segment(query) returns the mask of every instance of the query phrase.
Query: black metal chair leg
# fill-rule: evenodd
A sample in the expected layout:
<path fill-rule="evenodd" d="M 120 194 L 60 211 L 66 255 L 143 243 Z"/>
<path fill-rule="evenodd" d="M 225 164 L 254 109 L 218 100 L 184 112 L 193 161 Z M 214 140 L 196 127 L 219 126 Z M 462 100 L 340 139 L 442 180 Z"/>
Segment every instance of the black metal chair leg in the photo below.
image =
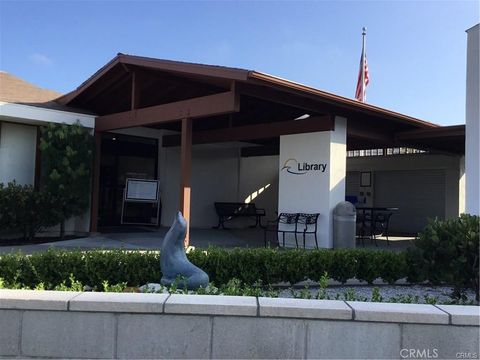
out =
<path fill-rule="evenodd" d="M 258 223 L 259 227 L 263 229 L 267 227 L 263 225 L 262 226 L 261 218 L 262 217 L 258 216 Z"/>
<path fill-rule="evenodd" d="M 319 249 L 317 235 L 316 231 L 314 234 L 315 238 L 316 248 Z"/>
<path fill-rule="evenodd" d="M 299 248 L 298 244 L 297 233 L 295 232 L 294 234 L 295 238 L 296 246 L 297 250 Z"/>
<path fill-rule="evenodd" d="M 285 247 L 285 232 L 282 232 L 283 244 L 284 249 Z"/>
<path fill-rule="evenodd" d="M 219 229 L 222 224 L 221 219 L 219 216 L 218 225 L 216 226 L 212 226 L 212 228 L 217 229 Z"/>

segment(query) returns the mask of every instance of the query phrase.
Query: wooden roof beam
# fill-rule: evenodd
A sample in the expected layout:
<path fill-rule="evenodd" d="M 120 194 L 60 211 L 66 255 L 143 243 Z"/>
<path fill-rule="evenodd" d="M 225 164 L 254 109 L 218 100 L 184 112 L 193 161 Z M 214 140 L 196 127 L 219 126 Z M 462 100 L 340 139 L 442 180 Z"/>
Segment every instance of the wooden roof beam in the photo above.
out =
<path fill-rule="evenodd" d="M 465 125 L 456 125 L 452 126 L 447 126 L 438 128 L 430 129 L 423 129 L 408 131 L 400 132 L 395 135 L 398 140 L 413 140 L 436 139 L 441 139 L 455 137 L 465 137 Z"/>
<path fill-rule="evenodd" d="M 239 93 L 245 95 L 264 100 L 303 109 L 306 113 L 310 112 L 324 114 L 328 114 L 332 113 L 333 107 L 322 104 L 316 100 L 313 100 L 306 97 L 300 97 L 290 93 L 265 87 L 255 86 L 242 82 L 238 82 L 236 86 Z M 337 115 L 342 115 L 346 116 L 346 114 L 337 113 Z"/>
<path fill-rule="evenodd" d="M 196 118 L 213 116 L 238 112 L 240 108 L 240 101 L 238 95 L 233 91 L 229 91 L 221 93 L 179 101 L 175 102 L 138 109 L 102 116 L 96 118 L 96 131 L 108 131 L 117 129 L 141 126 L 146 126 L 169 122 L 176 121 L 186 118 Z"/>
<path fill-rule="evenodd" d="M 329 131 L 334 129 L 334 119 L 330 116 L 318 116 L 303 120 L 275 122 L 252 125 L 232 127 L 214 130 L 201 131 L 193 133 L 193 144 L 199 144 L 214 143 L 236 141 L 250 141 L 258 139 L 277 137 L 283 135 L 304 133 L 322 131 Z M 180 146 L 180 135 L 168 135 L 163 137 L 163 146 L 167 147 Z"/>
<path fill-rule="evenodd" d="M 371 128 L 367 128 L 359 125 L 352 121 L 353 122 L 347 122 L 347 137 L 350 137 L 362 139 L 369 141 L 381 143 L 390 146 L 394 146 L 396 143 L 396 139 L 391 133 L 384 131 L 375 130 Z"/>

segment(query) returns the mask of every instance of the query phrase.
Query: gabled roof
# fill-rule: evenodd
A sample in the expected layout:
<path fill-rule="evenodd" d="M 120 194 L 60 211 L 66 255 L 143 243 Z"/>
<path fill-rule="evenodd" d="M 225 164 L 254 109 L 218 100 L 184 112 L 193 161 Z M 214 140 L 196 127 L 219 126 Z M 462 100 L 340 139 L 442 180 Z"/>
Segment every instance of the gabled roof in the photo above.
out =
<path fill-rule="evenodd" d="M 162 70 L 174 73 L 179 73 L 212 77 L 235 80 L 247 80 L 249 70 L 222 66 L 193 63 L 145 57 L 129 55 L 119 53 L 114 58 L 96 72 L 89 78 L 73 91 L 58 99 L 61 103 L 68 103 L 95 83 L 99 79 L 107 73 L 114 67 L 119 64 L 134 65 L 158 70 Z"/>
<path fill-rule="evenodd" d="M 281 91 L 293 92 L 299 96 L 307 96 L 311 99 L 317 100 L 348 111 L 368 115 L 387 118 L 391 120 L 418 128 L 435 128 L 439 125 L 376 106 L 364 103 L 298 83 L 263 73 L 258 71 L 221 66 L 192 63 L 128 55 L 120 53 L 73 91 L 56 100 L 63 104 L 68 105 L 118 65 L 126 66 L 130 65 L 177 74 L 184 76 L 190 76 L 222 79 L 272 88 Z"/>

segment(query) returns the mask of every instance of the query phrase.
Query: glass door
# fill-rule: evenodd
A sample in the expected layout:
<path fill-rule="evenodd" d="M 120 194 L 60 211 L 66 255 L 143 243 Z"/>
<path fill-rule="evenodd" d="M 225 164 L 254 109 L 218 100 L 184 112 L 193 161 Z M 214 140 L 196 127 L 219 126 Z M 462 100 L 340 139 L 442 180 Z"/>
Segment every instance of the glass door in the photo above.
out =
<path fill-rule="evenodd" d="M 100 176 L 99 226 L 116 226 L 120 225 L 120 221 L 123 199 L 123 194 L 127 178 L 156 180 L 158 175 L 158 140 L 154 139 L 110 133 L 103 133 L 102 138 Z M 140 204 L 139 206 L 129 207 L 128 211 L 123 215 L 129 217 L 129 222 L 135 222 L 135 218 L 142 218 L 149 217 L 151 212 L 156 213 L 151 204 Z"/>

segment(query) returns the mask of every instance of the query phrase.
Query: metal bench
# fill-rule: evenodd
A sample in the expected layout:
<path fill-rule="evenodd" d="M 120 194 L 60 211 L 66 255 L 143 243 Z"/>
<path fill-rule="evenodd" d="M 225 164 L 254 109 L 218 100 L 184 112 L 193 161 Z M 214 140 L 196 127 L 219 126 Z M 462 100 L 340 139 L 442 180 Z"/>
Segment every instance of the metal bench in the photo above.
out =
<path fill-rule="evenodd" d="M 225 229 L 224 223 L 235 218 L 240 217 L 250 217 L 255 218 L 255 224 L 250 227 L 258 226 L 263 227 L 260 219 L 266 215 L 265 210 L 257 208 L 254 203 L 223 202 L 214 202 L 215 209 L 218 217 L 218 225 L 213 228 L 221 228 Z"/>
<path fill-rule="evenodd" d="M 318 249 L 318 243 L 317 234 L 319 213 L 280 213 L 278 217 L 275 221 L 268 221 L 264 231 L 264 243 L 267 248 L 267 232 L 272 232 L 276 233 L 277 246 L 280 246 L 279 233 L 282 234 L 283 247 L 285 247 L 285 234 L 293 234 L 295 239 L 296 247 L 299 247 L 297 234 L 303 236 L 303 248 L 305 248 L 306 240 L 306 235 L 312 235 L 314 236 L 316 248 Z"/>

